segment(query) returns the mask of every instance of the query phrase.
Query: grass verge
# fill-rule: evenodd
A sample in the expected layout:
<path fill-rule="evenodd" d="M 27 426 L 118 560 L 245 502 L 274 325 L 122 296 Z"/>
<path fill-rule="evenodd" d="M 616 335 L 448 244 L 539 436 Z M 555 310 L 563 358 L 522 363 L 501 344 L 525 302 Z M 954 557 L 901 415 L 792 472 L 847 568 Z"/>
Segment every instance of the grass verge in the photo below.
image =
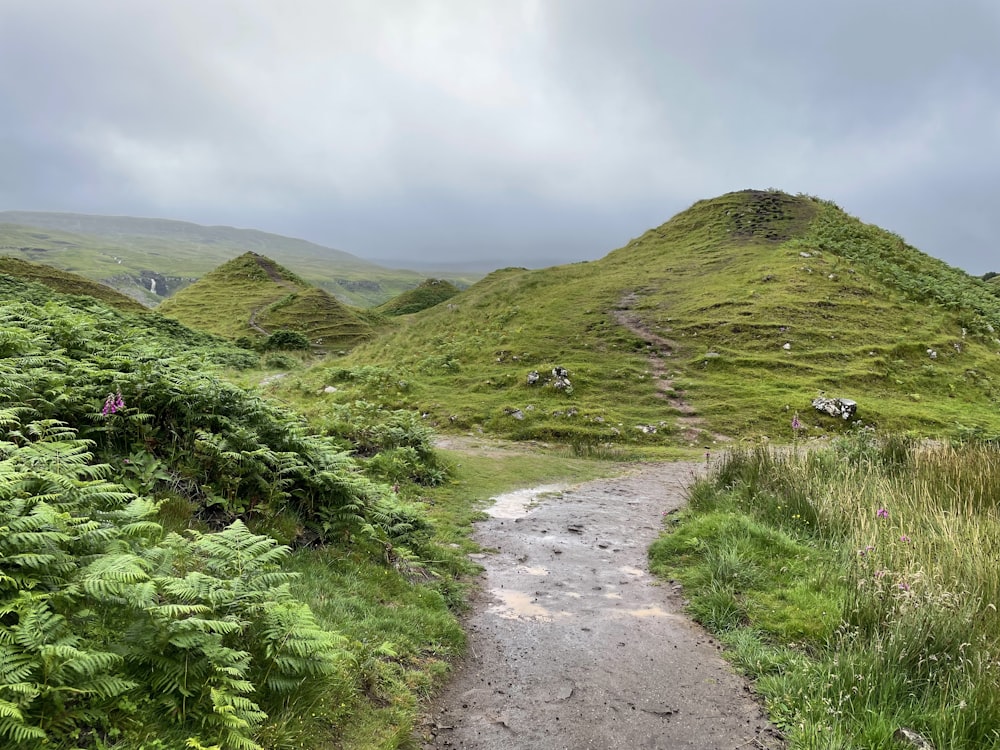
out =
<path fill-rule="evenodd" d="M 826 749 L 850 747 L 881 748 L 909 747 L 898 732 L 904 728 L 917 732 L 938 748 L 1000 748 L 1000 620 L 997 615 L 1000 578 L 994 556 L 1000 537 L 1000 453 L 995 445 L 981 444 L 930 448 L 899 438 L 876 439 L 865 433 L 840 440 L 830 448 L 806 453 L 741 450 L 730 453 L 708 478 L 693 486 L 688 509 L 670 519 L 668 531 L 650 549 L 651 564 L 658 573 L 683 583 L 692 615 L 726 642 L 732 662 L 754 680 L 773 720 L 786 733 L 791 748 Z"/>

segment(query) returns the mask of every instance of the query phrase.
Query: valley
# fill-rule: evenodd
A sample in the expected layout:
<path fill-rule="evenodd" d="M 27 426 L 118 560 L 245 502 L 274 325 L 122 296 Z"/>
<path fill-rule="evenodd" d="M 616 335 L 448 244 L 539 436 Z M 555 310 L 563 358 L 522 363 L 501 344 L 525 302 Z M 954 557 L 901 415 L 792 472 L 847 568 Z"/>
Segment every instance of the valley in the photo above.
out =
<path fill-rule="evenodd" d="M 748 189 L 704 200 L 597 260 L 539 269 L 501 268 L 481 277 L 388 270 L 310 243 L 244 230 L 141 219 L 0 212 L 0 657 L 0 737 L 12 747 L 100 750 L 246 750 L 528 746 L 911 747 L 908 732 L 940 748 L 1000 748 L 996 550 L 1000 541 L 1000 298 L 997 284 L 967 275 L 816 197 Z M 488 510 L 493 499 L 510 490 L 558 486 L 508 517 Z M 857 401 L 853 419 L 832 418 L 812 407 L 818 395 Z M 174 285 L 161 300 L 150 272 Z"/>

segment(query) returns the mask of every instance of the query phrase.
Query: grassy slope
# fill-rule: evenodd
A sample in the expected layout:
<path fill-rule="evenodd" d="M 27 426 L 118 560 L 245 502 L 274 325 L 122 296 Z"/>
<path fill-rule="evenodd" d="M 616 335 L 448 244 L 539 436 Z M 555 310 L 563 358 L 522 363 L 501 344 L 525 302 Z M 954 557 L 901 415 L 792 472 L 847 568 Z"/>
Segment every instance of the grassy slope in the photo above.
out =
<path fill-rule="evenodd" d="M 616 312 L 666 340 L 666 376 L 695 413 L 695 427 L 732 436 L 789 437 L 791 416 L 798 411 L 809 435 L 844 429 L 842 422 L 817 415 L 809 404 L 819 392 L 858 400 L 860 420 L 887 429 L 939 433 L 961 430 L 1000 431 L 995 406 L 1000 375 L 999 343 L 988 328 L 1000 329 L 1000 306 L 982 282 L 910 248 L 894 235 L 864 224 L 822 200 L 746 190 L 703 201 L 598 261 L 539 270 L 505 269 L 493 273 L 443 306 L 425 310 L 389 334 L 357 349 L 335 368 L 320 368 L 303 382 L 307 390 L 335 383 L 341 392 L 324 398 L 363 398 L 422 409 L 441 425 L 474 426 L 511 436 L 642 440 L 693 439 L 691 415 L 682 416 L 655 386 L 648 343 L 619 323 Z M 573 394 L 525 384 L 529 370 L 546 373 L 557 364 L 570 370 Z M 654 436 L 635 429 L 642 424 L 661 427 Z M 505 413 L 521 408 L 524 420 Z"/>
<path fill-rule="evenodd" d="M 131 280 L 143 271 L 152 271 L 175 280 L 178 285 L 199 277 L 239 253 L 252 251 L 267 255 L 295 269 L 311 283 L 352 304 L 365 306 L 379 304 L 415 286 L 422 279 L 418 273 L 381 267 L 346 253 L 302 240 L 257 231 L 227 227 L 209 227 L 178 221 L 36 212 L 8 212 L 0 212 L 0 251 L 27 260 L 49 264 L 98 280 L 109 280 L 124 292 L 141 294 L 147 291 Z M 454 276 L 457 281 L 469 282 L 468 273 Z M 155 304 L 157 299 L 143 297 L 146 304 Z"/>
<path fill-rule="evenodd" d="M 437 279 L 427 279 L 414 289 L 409 290 L 377 307 L 376 311 L 385 315 L 395 316 L 416 313 L 442 303 L 459 293 L 458 287 L 445 280 Z"/>
<path fill-rule="evenodd" d="M 48 265 L 31 262 L 8 256 L 0 256 L 0 272 L 16 278 L 31 282 L 40 283 L 58 292 L 65 294 L 90 296 L 120 310 L 131 312 L 143 312 L 147 310 L 140 303 L 110 287 Z"/>
<path fill-rule="evenodd" d="M 257 338 L 264 335 L 252 323 L 270 333 L 283 328 L 302 332 L 316 345 L 325 348 L 349 347 L 370 335 L 370 327 L 349 309 L 324 290 L 312 287 L 303 279 L 268 258 L 252 253 L 245 253 L 214 270 L 198 281 L 162 303 L 159 310 L 191 327 L 231 338 L 246 336 Z"/>

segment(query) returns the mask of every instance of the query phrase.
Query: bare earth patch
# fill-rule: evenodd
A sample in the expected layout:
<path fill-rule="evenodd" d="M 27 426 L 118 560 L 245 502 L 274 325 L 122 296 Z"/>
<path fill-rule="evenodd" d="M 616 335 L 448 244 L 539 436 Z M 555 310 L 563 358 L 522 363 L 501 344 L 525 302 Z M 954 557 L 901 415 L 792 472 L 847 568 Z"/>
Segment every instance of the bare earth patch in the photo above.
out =
<path fill-rule="evenodd" d="M 663 514 L 683 505 L 684 489 L 700 469 L 692 463 L 643 465 L 627 476 L 590 482 L 570 488 L 546 487 L 538 494 L 499 498 L 488 519 L 477 526 L 476 541 L 496 552 L 482 555 L 482 589 L 466 622 L 470 654 L 428 714 L 422 728 L 424 748 L 505 748 L 590 748 L 609 750 L 620 748 L 781 748 L 780 736 L 768 723 L 744 680 L 735 675 L 719 653 L 721 646 L 683 614 L 679 591 L 655 581 L 647 571 L 647 548 L 660 532 Z"/>

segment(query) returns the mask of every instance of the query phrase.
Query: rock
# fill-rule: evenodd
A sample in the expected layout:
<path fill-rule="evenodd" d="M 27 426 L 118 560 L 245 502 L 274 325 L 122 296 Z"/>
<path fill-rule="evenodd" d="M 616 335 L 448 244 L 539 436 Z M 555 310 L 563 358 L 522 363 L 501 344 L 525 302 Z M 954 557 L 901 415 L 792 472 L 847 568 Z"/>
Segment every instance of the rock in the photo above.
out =
<path fill-rule="evenodd" d="M 935 750 L 933 745 L 924 737 L 912 729 L 901 727 L 894 734 L 894 739 L 900 742 L 906 743 L 910 746 L 919 750 Z"/>
<path fill-rule="evenodd" d="M 637 425 L 636 428 L 645 434 L 654 434 L 657 432 L 657 428 L 652 425 Z"/>
<path fill-rule="evenodd" d="M 514 409 L 508 408 L 504 410 L 504 413 L 509 415 L 518 420 L 523 420 L 525 417 L 524 412 L 520 409 Z"/>
<path fill-rule="evenodd" d="M 540 379 L 540 375 L 537 371 L 533 371 L 529 372 L 527 376 L 527 385 L 534 385 L 538 383 Z"/>
<path fill-rule="evenodd" d="M 930 349 L 927 349 L 927 353 L 930 358 L 932 360 L 937 358 L 937 352 L 933 349 L 928 348 Z"/>
<path fill-rule="evenodd" d="M 792 346 L 790 342 L 786 342 L 782 347 L 783 349 L 787 351 L 791 350 Z"/>
<path fill-rule="evenodd" d="M 811 258 L 813 254 L 806 252 L 800 252 L 799 255 L 804 258 Z"/>
<path fill-rule="evenodd" d="M 571 383 L 568 377 L 568 371 L 564 368 L 560 366 L 557 366 L 552 369 L 553 382 L 552 384 L 555 389 L 560 390 L 567 390 L 571 389 Z"/>
<path fill-rule="evenodd" d="M 338 391 L 337 387 L 331 386 L 326 386 L 323 390 L 324 393 L 334 393 Z"/>
<path fill-rule="evenodd" d="M 854 400 L 839 398 L 827 398 L 822 396 L 815 398 L 812 402 L 812 406 L 818 411 L 834 417 L 839 417 L 845 420 L 850 420 L 855 416 L 857 408 L 857 404 Z"/>

